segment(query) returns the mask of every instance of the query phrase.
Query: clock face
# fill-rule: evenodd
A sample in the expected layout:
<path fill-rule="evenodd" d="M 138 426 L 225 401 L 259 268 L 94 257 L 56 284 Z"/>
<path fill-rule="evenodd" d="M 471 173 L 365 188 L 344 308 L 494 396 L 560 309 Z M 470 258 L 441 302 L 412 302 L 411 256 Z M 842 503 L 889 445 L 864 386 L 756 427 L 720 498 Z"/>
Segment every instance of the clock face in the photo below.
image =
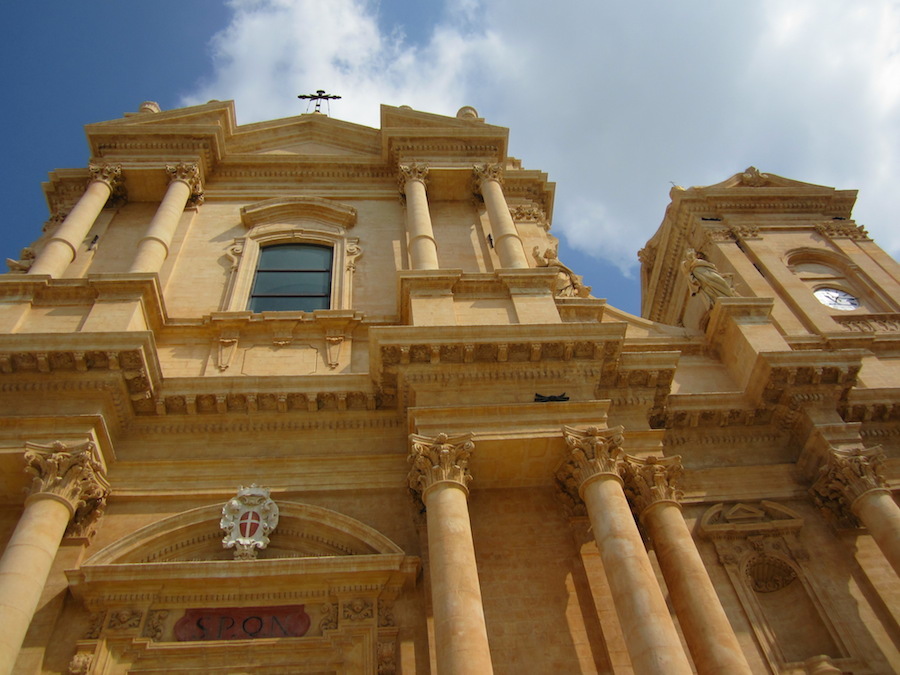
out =
<path fill-rule="evenodd" d="M 858 298 L 847 292 L 839 289 L 831 288 L 821 288 L 813 292 L 815 297 L 823 304 L 833 309 L 851 311 L 859 308 L 860 304 Z"/>

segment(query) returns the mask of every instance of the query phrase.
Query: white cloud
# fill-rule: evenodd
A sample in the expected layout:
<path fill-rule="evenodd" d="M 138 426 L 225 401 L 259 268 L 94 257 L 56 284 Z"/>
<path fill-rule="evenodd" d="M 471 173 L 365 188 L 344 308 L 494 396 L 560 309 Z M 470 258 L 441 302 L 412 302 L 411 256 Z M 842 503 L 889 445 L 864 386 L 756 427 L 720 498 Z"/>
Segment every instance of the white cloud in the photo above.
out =
<path fill-rule="evenodd" d="M 234 97 L 241 123 L 295 114 L 304 110 L 294 97 L 323 86 L 346 97 L 332 107 L 335 117 L 378 127 L 378 104 L 384 102 L 451 115 L 463 104 L 474 105 L 489 122 L 511 127 L 511 151 L 529 167 L 545 170 L 558 183 L 554 229 L 569 244 L 633 276 L 637 252 L 660 223 L 672 184 L 714 184 L 752 164 L 766 171 L 806 181 L 862 190 L 856 216 L 895 257 L 900 253 L 900 234 L 894 232 L 900 209 L 896 195 L 900 163 L 900 8 L 889 0 L 767 0 L 761 3 L 709 3 L 704 1 L 621 3 L 548 3 L 541 0 L 468 0 L 447 5 L 440 21 L 407 43 L 399 28 L 379 29 L 379 15 L 394 1 L 336 0 L 234 0 L 232 24 L 215 39 L 216 75 L 186 104 Z M 587 278 L 602 294 L 603 280 Z"/>

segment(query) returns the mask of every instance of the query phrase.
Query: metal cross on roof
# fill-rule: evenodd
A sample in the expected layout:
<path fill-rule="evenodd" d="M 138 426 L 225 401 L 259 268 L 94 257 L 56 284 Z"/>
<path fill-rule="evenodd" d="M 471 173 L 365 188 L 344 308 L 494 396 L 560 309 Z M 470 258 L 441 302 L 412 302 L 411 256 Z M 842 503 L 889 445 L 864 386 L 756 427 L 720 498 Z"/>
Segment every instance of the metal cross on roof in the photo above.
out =
<path fill-rule="evenodd" d="M 297 95 L 299 99 L 309 100 L 310 102 L 315 101 L 315 108 L 313 112 L 320 113 L 321 103 L 323 100 L 329 103 L 328 111 L 330 115 L 330 100 L 341 99 L 341 96 L 337 95 L 326 94 L 325 90 L 320 89 L 314 94 Z"/>

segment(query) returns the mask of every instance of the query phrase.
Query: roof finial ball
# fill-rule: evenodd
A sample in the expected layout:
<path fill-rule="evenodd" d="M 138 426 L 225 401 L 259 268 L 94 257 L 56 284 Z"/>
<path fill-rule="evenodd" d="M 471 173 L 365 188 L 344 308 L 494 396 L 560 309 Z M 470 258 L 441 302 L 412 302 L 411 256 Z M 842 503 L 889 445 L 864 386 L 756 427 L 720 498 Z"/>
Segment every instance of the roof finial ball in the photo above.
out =
<path fill-rule="evenodd" d="M 470 106 L 463 106 L 457 111 L 456 117 L 460 119 L 477 119 L 479 116 L 477 111 L 474 107 Z"/>

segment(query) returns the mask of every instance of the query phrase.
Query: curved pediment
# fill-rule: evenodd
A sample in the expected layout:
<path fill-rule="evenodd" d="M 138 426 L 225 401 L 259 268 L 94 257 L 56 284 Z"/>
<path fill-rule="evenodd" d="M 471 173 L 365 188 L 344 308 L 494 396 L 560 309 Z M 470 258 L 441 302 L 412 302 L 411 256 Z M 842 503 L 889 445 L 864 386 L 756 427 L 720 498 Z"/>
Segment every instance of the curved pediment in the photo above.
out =
<path fill-rule="evenodd" d="M 278 526 L 271 535 L 269 547 L 259 552 L 259 559 L 304 558 L 328 556 L 381 555 L 403 554 L 402 550 L 388 538 L 364 523 L 329 509 L 305 504 L 279 501 L 280 518 Z M 232 560 L 232 552 L 222 547 L 223 532 L 219 528 L 222 504 L 214 504 L 191 510 L 146 526 L 98 552 L 85 562 L 85 566 L 143 563 Z"/>
<path fill-rule="evenodd" d="M 262 225 L 274 223 L 290 223 L 304 219 L 310 219 L 350 229 L 356 222 L 358 212 L 353 207 L 333 201 L 314 197 L 285 197 L 270 199 L 247 205 L 240 210 L 242 222 L 248 229 Z"/>

